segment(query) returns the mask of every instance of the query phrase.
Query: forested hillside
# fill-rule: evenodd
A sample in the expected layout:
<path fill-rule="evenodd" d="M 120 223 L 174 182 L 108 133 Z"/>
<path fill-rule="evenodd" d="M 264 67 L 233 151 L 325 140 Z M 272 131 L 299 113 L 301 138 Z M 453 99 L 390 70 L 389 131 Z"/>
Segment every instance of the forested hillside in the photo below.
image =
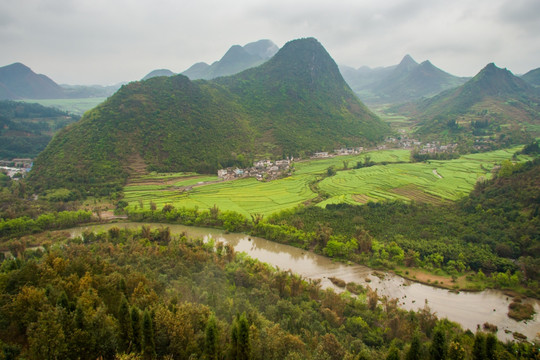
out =
<path fill-rule="evenodd" d="M 46 107 L 36 104 L 8 101 L 0 101 L 0 159 L 27 158 L 34 158 L 46 147 L 55 132 L 78 119 L 71 115 L 53 108 Z"/>
<path fill-rule="evenodd" d="M 456 141 L 462 144 L 469 143 L 469 150 L 476 144 L 479 148 L 488 149 L 498 146 L 509 146 L 510 144 L 527 143 L 540 134 L 538 130 L 539 119 L 538 114 L 539 107 L 538 94 L 534 88 L 522 79 L 514 76 L 509 70 L 498 68 L 491 62 L 473 78 L 463 85 L 455 89 L 448 90 L 432 98 L 423 100 L 416 103 L 394 108 L 394 110 L 401 111 L 419 120 L 419 125 L 416 131 L 418 135 L 430 140 L 447 142 Z"/>
<path fill-rule="evenodd" d="M 295 156 L 347 146 L 375 144 L 388 132 L 390 128 L 360 102 L 343 80 L 336 65 L 321 44 L 314 39 L 302 39 L 289 42 L 267 63 L 237 75 L 212 81 L 191 81 L 183 76 L 153 78 L 143 82 L 135 82 L 123 87 L 105 102 L 85 115 L 79 122 L 58 134 L 45 151 L 37 159 L 29 181 L 40 191 L 65 187 L 83 197 L 89 194 L 107 194 L 120 190 L 129 174 L 153 170 L 164 171 L 196 171 L 200 173 L 211 173 L 220 168 L 234 165 L 245 166 L 257 158 Z"/>

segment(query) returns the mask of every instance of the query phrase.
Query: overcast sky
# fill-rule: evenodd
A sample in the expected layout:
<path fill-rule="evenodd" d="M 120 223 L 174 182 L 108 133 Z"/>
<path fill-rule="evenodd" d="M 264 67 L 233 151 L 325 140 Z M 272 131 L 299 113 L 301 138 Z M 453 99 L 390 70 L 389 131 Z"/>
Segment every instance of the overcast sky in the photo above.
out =
<path fill-rule="evenodd" d="M 230 46 L 269 38 L 280 47 L 290 40 L 303 37 L 315 37 L 320 41 L 337 63 L 354 67 L 367 66 L 373 67 L 397 64 L 408 53 L 418 62 L 429 60 L 441 69 L 460 76 L 473 76 L 490 61 L 519 75 L 540 66 L 540 0 L 534 0 L 292 0 L 10 0 L 0 0 L 0 67 L 18 61 L 62 84 L 109 84 L 140 79 L 153 69 L 166 68 L 179 73 L 198 61 L 210 63 L 221 58 Z"/>

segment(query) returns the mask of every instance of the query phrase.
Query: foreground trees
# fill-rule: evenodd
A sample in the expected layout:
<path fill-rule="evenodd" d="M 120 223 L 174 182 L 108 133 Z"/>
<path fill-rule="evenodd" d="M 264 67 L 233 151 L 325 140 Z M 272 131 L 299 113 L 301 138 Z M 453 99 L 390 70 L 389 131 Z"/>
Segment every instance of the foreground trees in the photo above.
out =
<path fill-rule="evenodd" d="M 254 260 L 225 251 L 223 247 L 206 244 L 199 240 L 170 237 L 166 229 L 131 231 L 114 228 L 107 232 L 79 239 L 67 239 L 45 251 L 36 250 L 22 258 L 4 260 L 0 267 L 0 358 L 51 359 L 191 359 L 376 359 L 392 358 L 423 359 L 426 355 L 441 358 L 440 354 L 472 356 L 477 345 L 473 334 L 461 330 L 456 324 L 437 320 L 427 307 L 419 313 L 400 311 L 392 300 L 379 297 L 375 292 L 359 290 L 358 298 L 321 289 L 319 285 L 271 268 Z M 482 345 L 486 354 L 503 354 L 509 359 L 516 358 L 515 353 L 533 357 L 537 350 L 527 343 L 504 345 L 492 337 Z M 458 352 L 453 350 L 454 343 L 459 345 Z"/>

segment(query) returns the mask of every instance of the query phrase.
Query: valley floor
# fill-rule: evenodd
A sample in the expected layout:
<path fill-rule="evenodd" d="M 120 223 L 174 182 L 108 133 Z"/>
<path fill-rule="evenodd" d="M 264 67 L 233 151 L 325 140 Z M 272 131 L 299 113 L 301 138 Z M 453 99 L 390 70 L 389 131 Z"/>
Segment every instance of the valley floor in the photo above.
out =
<path fill-rule="evenodd" d="M 217 176 L 199 175 L 191 173 L 167 174 L 152 173 L 130 180 L 124 190 L 124 200 L 128 202 L 128 209 L 155 207 L 159 209 L 168 204 L 179 207 L 206 209 L 216 206 L 222 210 L 230 210 L 249 216 L 256 213 L 268 215 L 306 203 L 317 202 L 320 207 L 339 203 L 360 204 L 373 201 L 397 200 L 423 202 L 438 204 L 459 199 L 467 195 L 471 191 L 478 180 L 490 178 L 493 168 L 505 160 L 510 160 L 519 148 L 514 148 L 483 153 L 465 155 L 453 160 L 432 160 L 425 162 L 410 163 L 410 150 L 383 150 L 355 155 L 305 161 L 294 164 L 295 171 L 292 176 L 268 182 L 261 182 L 252 178 L 248 178 L 225 182 L 219 182 Z M 367 157 L 373 166 L 357 168 L 365 162 Z M 326 172 L 330 168 L 337 170 L 334 176 L 328 176 Z M 529 157 L 520 155 L 515 160 L 524 162 Z"/>

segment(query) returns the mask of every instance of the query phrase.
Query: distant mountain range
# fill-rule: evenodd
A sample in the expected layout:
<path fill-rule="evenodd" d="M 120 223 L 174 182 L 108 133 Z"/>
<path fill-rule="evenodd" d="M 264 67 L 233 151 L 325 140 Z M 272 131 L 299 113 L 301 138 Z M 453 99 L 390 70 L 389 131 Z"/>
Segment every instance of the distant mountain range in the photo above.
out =
<path fill-rule="evenodd" d="M 220 167 L 249 165 L 255 158 L 297 156 L 341 147 L 373 145 L 389 133 L 389 127 L 361 103 L 343 79 L 334 61 L 317 40 L 310 38 L 290 41 L 274 56 L 262 65 L 231 76 L 208 81 L 190 81 L 186 76 L 158 77 L 125 85 L 105 102 L 85 114 L 80 121 L 61 131 L 37 158 L 30 179 L 37 189 L 67 188 L 82 194 L 104 194 L 120 190 L 129 174 L 138 171 L 194 171 L 211 174 Z"/>
<path fill-rule="evenodd" d="M 208 80 L 223 76 L 233 75 L 242 71 L 262 64 L 276 54 L 279 49 L 271 40 L 260 40 L 255 42 L 249 43 L 244 46 L 235 45 L 231 47 L 221 59 L 209 65 L 203 62 L 196 63 L 188 69 L 181 73 L 193 80 L 200 79 L 204 79 Z"/>
<path fill-rule="evenodd" d="M 35 73 L 28 67 L 20 63 L 14 63 L 0 68 L 0 99 L 19 99 L 21 98 L 34 99 L 61 98 L 65 96 L 62 88 L 47 76 Z"/>
<path fill-rule="evenodd" d="M 249 43 L 243 46 L 237 45 L 233 45 L 220 60 L 216 61 L 210 65 L 204 62 L 199 62 L 193 65 L 189 68 L 181 73 L 192 80 L 203 79 L 208 80 L 223 76 L 233 75 L 245 70 L 262 64 L 276 54 L 279 49 L 271 40 L 260 40 L 258 41 Z M 167 69 L 159 69 L 151 72 L 145 76 L 142 80 L 147 80 L 154 77 L 163 76 L 173 76 L 177 74 Z"/>
<path fill-rule="evenodd" d="M 345 79 L 362 100 L 369 104 L 382 104 L 380 103 L 392 104 L 405 102 L 435 95 L 447 89 L 456 87 L 466 82 L 469 78 L 460 78 L 447 73 L 436 67 L 430 61 L 425 61 L 419 64 L 409 55 L 406 55 L 398 65 L 387 67 L 371 69 L 367 67 L 356 69 L 342 65 L 340 68 Z"/>
<path fill-rule="evenodd" d="M 30 68 L 21 63 L 15 63 L 0 68 L 0 100 L 35 99 L 55 99 L 76 98 L 105 97 L 109 96 L 117 90 L 120 85 L 116 86 L 105 86 L 59 85 L 47 76 L 33 72 Z"/>

